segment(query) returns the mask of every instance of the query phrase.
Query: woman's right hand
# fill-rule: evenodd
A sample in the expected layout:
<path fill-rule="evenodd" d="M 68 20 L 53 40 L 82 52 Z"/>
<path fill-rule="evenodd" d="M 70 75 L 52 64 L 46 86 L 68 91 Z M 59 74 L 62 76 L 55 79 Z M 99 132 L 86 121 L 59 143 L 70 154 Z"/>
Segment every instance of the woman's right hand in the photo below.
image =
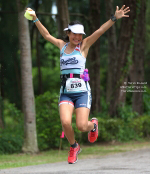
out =
<path fill-rule="evenodd" d="M 30 8 L 27 8 L 26 11 L 30 11 L 35 12 L 29 15 L 32 16 L 33 16 L 33 20 L 36 20 L 37 18 L 35 11 Z"/>

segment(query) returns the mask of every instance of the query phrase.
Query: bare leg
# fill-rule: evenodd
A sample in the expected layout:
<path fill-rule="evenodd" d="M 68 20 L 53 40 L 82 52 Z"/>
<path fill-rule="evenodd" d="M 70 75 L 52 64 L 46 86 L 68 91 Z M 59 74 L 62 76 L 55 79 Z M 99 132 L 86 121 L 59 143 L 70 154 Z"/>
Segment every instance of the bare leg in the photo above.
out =
<path fill-rule="evenodd" d="M 71 124 L 72 124 L 72 115 L 74 108 L 72 105 L 67 104 L 63 104 L 59 106 L 61 107 L 59 109 L 60 113 L 60 118 L 62 125 L 65 135 L 68 140 L 70 144 L 74 144 L 75 143 L 74 132 L 74 131 Z"/>
<path fill-rule="evenodd" d="M 90 121 L 88 121 L 89 113 L 90 113 L 90 109 L 83 107 L 79 108 L 77 108 L 76 111 L 76 125 L 79 130 L 83 132 L 90 131 L 93 129 L 94 129 L 94 123 L 93 123 Z"/>

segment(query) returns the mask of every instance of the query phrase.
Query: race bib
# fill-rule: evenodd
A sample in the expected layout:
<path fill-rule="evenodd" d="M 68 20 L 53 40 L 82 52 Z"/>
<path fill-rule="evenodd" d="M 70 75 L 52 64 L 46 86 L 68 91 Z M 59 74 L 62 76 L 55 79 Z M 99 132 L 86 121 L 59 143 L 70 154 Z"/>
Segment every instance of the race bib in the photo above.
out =
<path fill-rule="evenodd" d="M 66 84 L 66 88 L 67 92 L 80 92 L 87 91 L 86 85 L 84 80 L 83 79 L 75 78 L 69 78 L 68 80 L 67 78 Z"/>

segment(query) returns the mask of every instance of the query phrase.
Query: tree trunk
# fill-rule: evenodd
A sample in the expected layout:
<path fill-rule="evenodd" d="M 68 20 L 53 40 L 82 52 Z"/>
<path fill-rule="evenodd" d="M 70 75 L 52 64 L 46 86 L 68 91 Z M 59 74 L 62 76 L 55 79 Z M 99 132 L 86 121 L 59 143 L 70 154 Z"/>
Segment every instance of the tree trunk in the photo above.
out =
<path fill-rule="evenodd" d="M 4 58 L 4 54 L 2 48 L 0 51 L 1 51 L 0 58 L 0 128 L 4 129 L 2 128 L 6 127 L 4 125 L 4 118 L 3 115 L 4 117 L 3 112 L 3 105 L 4 91 L 4 60 L 3 62 Z"/>
<path fill-rule="evenodd" d="M 39 32 L 37 28 L 36 30 L 36 59 L 38 70 L 38 93 L 39 95 L 43 93 L 42 76 L 41 67 L 40 54 L 39 39 Z"/>
<path fill-rule="evenodd" d="M 134 47 L 133 54 L 133 58 L 132 75 L 131 82 L 144 82 L 144 66 L 145 48 L 145 32 L 146 34 L 145 25 L 146 25 L 145 22 L 146 2 L 147 1 L 143 0 L 139 2 L 140 4 L 140 11 L 137 18 L 137 25 L 135 34 Z M 143 111 L 143 93 L 141 92 L 133 92 L 132 101 L 132 105 L 133 111 L 135 111 L 142 115 Z M 142 84 L 135 84 L 140 87 L 145 86 Z M 142 91 L 142 88 L 141 89 Z"/>
<path fill-rule="evenodd" d="M 33 47 L 34 33 L 36 32 L 35 36 L 36 38 L 36 63 L 38 70 L 38 95 L 42 94 L 43 92 L 42 77 L 41 66 L 40 53 L 39 38 L 39 31 L 36 27 L 36 25 L 33 25 L 30 31 L 31 35 L 30 33 L 31 43 L 31 50 Z M 35 0 L 34 5 L 34 7 L 37 15 L 38 12 L 39 4 L 39 0 Z"/>
<path fill-rule="evenodd" d="M 22 2 L 26 2 L 24 1 L 17 0 L 18 10 L 18 17 L 19 37 L 20 51 L 21 65 L 21 69 L 22 89 L 22 99 L 24 118 L 24 136 L 25 134 L 24 140 L 24 144 L 22 148 L 23 152 L 27 152 L 34 153 L 38 152 L 37 138 L 36 131 L 36 126 L 35 111 L 34 94 L 33 90 L 32 73 L 31 51 L 30 44 L 29 29 L 28 22 L 26 18 L 24 18 L 25 5 L 22 5 L 21 1 Z"/>
<path fill-rule="evenodd" d="M 16 53 L 14 53 L 13 59 L 14 63 L 14 67 L 16 76 L 16 79 L 18 87 L 18 91 L 20 98 L 21 96 L 21 90 L 22 92 L 21 87 L 21 78 L 20 71 L 19 62 L 18 62 Z"/>
<path fill-rule="evenodd" d="M 116 56 L 117 60 L 117 70 L 115 74 L 114 90 L 112 95 L 110 103 L 109 114 L 113 117 L 117 115 L 117 109 L 119 105 L 125 102 L 125 99 L 126 93 L 121 90 L 120 86 L 125 86 L 127 82 L 127 74 L 129 70 L 129 65 L 128 52 L 130 48 L 132 36 L 133 36 L 134 22 L 134 21 L 136 17 L 136 0 L 124 0 L 124 4 L 128 7 L 129 6 L 131 10 L 129 14 L 131 16 L 128 18 L 123 18 L 121 22 L 121 24 L 120 35 L 117 47 L 117 52 Z"/>
<path fill-rule="evenodd" d="M 3 100 L 1 96 L 1 93 L 0 95 L 0 128 L 4 129 L 4 125 L 3 112 Z"/>
<path fill-rule="evenodd" d="M 98 39 L 91 48 L 89 56 L 90 64 L 89 68 L 90 76 L 90 83 L 92 91 L 92 105 L 91 112 L 95 111 L 98 112 L 100 111 L 100 40 Z M 90 0 L 90 32 L 92 33 L 97 30 L 100 26 L 100 19 L 99 21 L 100 13 L 100 1 L 98 0 Z"/>
<path fill-rule="evenodd" d="M 40 55 L 39 39 L 39 32 L 37 28 L 36 29 L 36 59 L 38 71 L 38 93 L 39 95 L 43 93 L 42 78 L 41 66 Z M 39 6 L 39 0 L 36 0 L 35 3 L 35 10 L 37 13 Z"/>
<path fill-rule="evenodd" d="M 108 40 L 108 69 L 107 80 L 107 84 L 106 99 L 107 103 L 109 103 L 111 99 L 110 99 L 113 93 L 115 79 L 116 67 L 117 62 L 116 55 L 116 51 L 117 47 L 116 42 L 116 28 L 114 24 L 107 32 Z M 106 0 L 105 7 L 106 5 L 106 16 L 107 20 L 109 20 L 111 16 L 111 14 L 114 14 L 113 5 L 113 0 Z"/>
<path fill-rule="evenodd" d="M 56 1 L 58 12 L 58 36 L 59 38 L 63 38 L 64 32 L 63 30 L 68 26 L 69 20 L 69 16 L 68 5 L 68 1 L 66 0 L 58 0 Z"/>

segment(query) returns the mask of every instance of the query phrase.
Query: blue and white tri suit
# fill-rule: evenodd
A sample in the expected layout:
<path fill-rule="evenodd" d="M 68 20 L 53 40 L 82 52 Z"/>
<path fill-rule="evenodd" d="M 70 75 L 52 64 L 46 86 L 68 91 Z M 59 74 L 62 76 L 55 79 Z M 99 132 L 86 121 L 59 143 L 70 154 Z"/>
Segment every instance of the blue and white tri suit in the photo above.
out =
<path fill-rule="evenodd" d="M 72 77 L 74 78 L 67 78 L 65 87 L 61 86 L 60 91 L 59 107 L 62 104 L 67 103 L 75 107 L 76 108 L 82 107 L 91 108 L 92 99 L 90 86 L 89 83 L 80 78 L 76 78 Z M 80 44 L 77 45 L 72 53 L 69 54 L 65 53 L 65 50 L 68 45 L 68 43 L 66 43 L 60 52 L 60 66 L 61 74 L 83 74 L 85 68 L 86 58 L 82 56 L 81 52 L 80 51 Z"/>

